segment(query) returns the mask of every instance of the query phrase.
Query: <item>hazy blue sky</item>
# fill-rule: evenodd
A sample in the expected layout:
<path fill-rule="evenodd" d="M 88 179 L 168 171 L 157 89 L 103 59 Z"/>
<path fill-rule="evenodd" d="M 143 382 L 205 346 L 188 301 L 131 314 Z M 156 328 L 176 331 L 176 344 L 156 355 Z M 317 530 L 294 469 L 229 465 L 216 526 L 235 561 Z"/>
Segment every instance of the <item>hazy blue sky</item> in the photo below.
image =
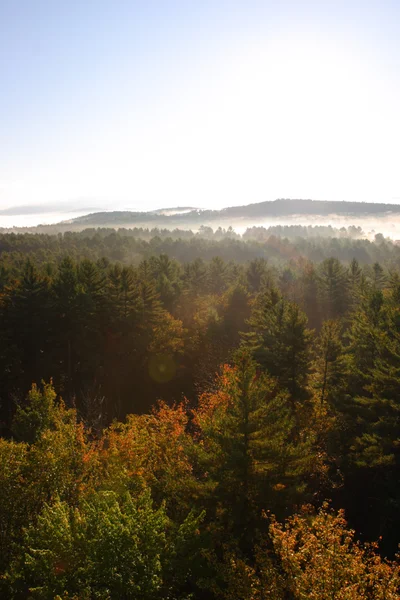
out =
<path fill-rule="evenodd" d="M 287 197 L 384 201 L 400 201 L 400 1 L 391 1 L 237 1 L 211 0 L 192 1 L 0 0 L 0 218 L 23 212 L 37 214 L 56 209 L 63 213 L 100 207 L 143 209 L 181 205 L 216 207 Z"/>

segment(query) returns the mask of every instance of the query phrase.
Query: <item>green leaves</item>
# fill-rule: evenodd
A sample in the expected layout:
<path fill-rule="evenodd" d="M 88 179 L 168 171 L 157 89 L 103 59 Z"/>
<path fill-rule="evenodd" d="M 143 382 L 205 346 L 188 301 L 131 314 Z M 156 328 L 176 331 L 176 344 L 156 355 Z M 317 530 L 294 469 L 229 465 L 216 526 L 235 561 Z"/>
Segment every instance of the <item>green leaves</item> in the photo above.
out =
<path fill-rule="evenodd" d="M 25 403 L 18 404 L 12 425 L 12 430 L 14 435 L 18 441 L 24 441 L 30 443 L 34 443 L 40 436 L 43 431 L 54 427 L 59 416 L 59 412 L 55 402 L 56 394 L 51 383 L 47 384 L 43 383 L 43 390 L 38 389 L 37 385 L 33 384 L 29 392 Z"/>
<path fill-rule="evenodd" d="M 271 376 L 276 377 L 281 388 L 288 390 L 293 402 L 300 401 L 307 397 L 306 386 L 311 357 L 310 352 L 310 346 L 312 334 L 307 328 L 307 318 L 297 305 L 284 299 L 275 289 L 270 289 L 258 296 L 249 323 L 252 331 L 244 336 L 244 346 L 250 349 L 254 358 Z"/>
<path fill-rule="evenodd" d="M 260 372 L 247 351 L 240 351 L 235 356 L 235 364 L 233 368 L 226 366 L 217 382 L 217 391 L 203 396 L 195 415 L 201 434 L 201 459 L 206 462 L 211 477 L 217 484 L 214 494 L 227 516 L 236 537 L 248 545 L 254 533 L 254 528 L 261 526 L 261 510 L 284 511 L 287 506 L 295 502 L 298 495 L 304 493 L 308 476 L 313 470 L 317 462 L 313 457 L 312 436 L 308 438 L 299 429 L 296 417 L 288 395 L 279 391 L 275 381 Z"/>
<path fill-rule="evenodd" d="M 195 535 L 201 519 L 191 514 L 180 526 L 176 527 L 168 519 L 164 505 L 154 508 L 148 491 L 134 499 L 128 492 L 122 496 L 107 491 L 96 493 L 74 508 L 57 499 L 51 504 L 46 504 L 35 525 L 27 528 L 24 535 L 20 556 L 12 565 L 8 578 L 14 591 L 29 589 L 32 598 L 53 598 L 66 592 L 94 598 L 123 598 L 137 600 L 173 597 L 186 577 L 190 566 L 189 543 Z M 179 574 L 173 573 L 173 567 L 182 569 Z"/>

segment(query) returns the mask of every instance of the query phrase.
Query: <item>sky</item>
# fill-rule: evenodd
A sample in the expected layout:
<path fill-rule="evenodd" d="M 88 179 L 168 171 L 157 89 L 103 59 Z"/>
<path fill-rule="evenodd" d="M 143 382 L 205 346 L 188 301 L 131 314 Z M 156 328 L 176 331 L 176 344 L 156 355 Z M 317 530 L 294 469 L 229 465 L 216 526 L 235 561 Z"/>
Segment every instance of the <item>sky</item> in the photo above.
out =
<path fill-rule="evenodd" d="M 97 210 L 151 210 L 163 207 L 190 206 L 213 208 L 284 198 L 303 198 L 400 203 L 400 4 L 397 0 L 327 1 L 187 0 L 125 0 L 0 0 L 0 226 L 49 222 Z"/>

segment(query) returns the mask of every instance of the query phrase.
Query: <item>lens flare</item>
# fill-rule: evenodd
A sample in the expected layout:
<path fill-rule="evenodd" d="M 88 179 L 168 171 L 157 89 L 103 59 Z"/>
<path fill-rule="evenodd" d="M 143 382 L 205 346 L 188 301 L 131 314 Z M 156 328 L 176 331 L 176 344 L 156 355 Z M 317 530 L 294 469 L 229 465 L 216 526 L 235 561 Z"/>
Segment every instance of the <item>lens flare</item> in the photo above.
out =
<path fill-rule="evenodd" d="M 159 383 L 165 383 L 171 380 L 175 376 L 176 370 L 176 365 L 174 360 L 172 356 L 162 354 L 152 356 L 149 360 L 148 367 L 149 373 L 152 379 Z"/>

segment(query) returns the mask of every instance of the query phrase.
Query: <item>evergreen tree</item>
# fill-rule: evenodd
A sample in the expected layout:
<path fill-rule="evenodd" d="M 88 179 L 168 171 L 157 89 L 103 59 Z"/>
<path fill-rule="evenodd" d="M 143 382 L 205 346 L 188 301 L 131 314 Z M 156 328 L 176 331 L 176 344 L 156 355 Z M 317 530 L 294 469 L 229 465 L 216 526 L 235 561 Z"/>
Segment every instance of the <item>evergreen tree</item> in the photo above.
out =
<path fill-rule="evenodd" d="M 321 324 L 321 309 L 319 301 L 319 290 L 317 270 L 314 264 L 310 262 L 306 262 L 302 267 L 299 284 L 300 286 L 301 304 L 302 308 L 307 316 L 309 325 L 311 329 L 319 329 Z"/>
<path fill-rule="evenodd" d="M 310 364 L 310 352 L 311 332 L 307 328 L 307 318 L 296 304 L 286 301 L 276 290 L 272 289 L 259 295 L 249 322 L 251 330 L 245 337 L 244 344 L 250 348 L 254 357 L 259 364 L 274 377 L 276 377 L 282 389 L 288 389 L 292 402 L 301 401 L 307 397 L 306 385 Z"/>
<path fill-rule="evenodd" d="M 96 394 L 96 388 L 101 387 L 101 378 L 104 367 L 104 349 L 107 342 L 107 331 L 109 324 L 110 308 L 107 304 L 107 293 L 106 273 L 98 264 L 86 259 L 79 263 L 77 271 L 80 288 L 79 303 L 79 312 L 81 313 L 82 327 L 80 334 L 78 353 L 81 366 L 81 394 L 80 402 L 84 401 L 90 388 L 92 394 Z"/>
<path fill-rule="evenodd" d="M 56 276 L 52 283 L 52 340 L 58 360 L 58 368 L 52 375 L 59 378 L 64 394 L 69 402 L 76 397 L 76 386 L 78 382 L 78 374 L 80 366 L 78 355 L 79 351 L 79 345 L 83 324 L 83 315 L 81 309 L 81 292 L 76 265 L 70 257 L 66 257 L 60 264 Z"/>
<path fill-rule="evenodd" d="M 350 264 L 349 269 L 349 281 L 351 301 L 351 305 L 353 310 L 354 310 L 358 307 L 361 300 L 362 295 L 366 285 L 365 277 L 361 268 L 357 260 L 353 258 Z"/>
<path fill-rule="evenodd" d="M 249 288 L 252 293 L 256 293 L 260 292 L 262 287 L 267 287 L 271 279 L 271 275 L 269 270 L 267 261 L 265 259 L 257 258 L 249 262 L 246 272 L 246 276 Z"/>
<path fill-rule="evenodd" d="M 211 261 L 208 268 L 208 277 L 209 287 L 210 293 L 215 294 L 221 294 L 225 291 L 227 284 L 226 277 L 227 271 L 227 267 L 223 260 L 219 256 L 215 256 Z"/>
<path fill-rule="evenodd" d="M 362 526 L 369 536 L 373 537 L 384 534 L 389 548 L 394 541 L 391 535 L 392 528 L 398 526 L 400 467 L 399 441 L 400 413 L 399 383 L 400 379 L 400 323 L 396 293 L 391 297 L 385 298 L 381 290 L 372 289 L 353 318 L 349 334 L 349 345 L 347 349 L 348 393 L 336 407 L 341 429 L 339 463 L 344 474 L 346 501 L 349 516 L 358 527 Z"/>
<path fill-rule="evenodd" d="M 141 306 L 141 313 L 142 322 L 145 327 L 151 326 L 159 321 L 159 320 L 165 312 L 160 301 L 159 295 L 157 291 L 155 282 L 151 272 L 150 264 L 146 261 L 143 261 L 139 267 L 139 283 Z"/>
<path fill-rule="evenodd" d="M 319 283 L 321 299 L 321 304 L 325 318 L 332 319 L 343 317 L 346 313 L 350 306 L 350 302 L 348 276 L 347 270 L 343 266 L 337 258 L 330 258 L 323 261 L 319 268 Z"/>
<path fill-rule="evenodd" d="M 372 285 L 374 289 L 382 289 L 385 287 L 386 281 L 386 275 L 382 266 L 377 262 L 373 264 L 372 271 Z"/>
<path fill-rule="evenodd" d="M 13 284 L 6 287 L 1 305 L 1 326 L 0 331 L 1 341 L 0 360 L 2 364 L 2 375 L 8 374 L 8 382 L 4 379 L 2 387 L 2 393 L 5 403 L 10 403 L 10 395 L 14 392 L 25 394 L 29 389 L 32 382 L 50 374 L 51 352 L 49 335 L 50 321 L 50 295 L 48 278 L 40 274 L 29 258 L 23 265 L 20 278 Z"/>
<path fill-rule="evenodd" d="M 230 288 L 225 295 L 222 309 L 221 320 L 221 328 L 220 333 L 226 342 L 228 352 L 239 345 L 241 337 L 241 332 L 244 332 L 247 328 L 246 322 L 250 316 L 249 294 L 243 286 L 239 284 Z M 227 359 L 226 355 L 220 362 Z"/>
<path fill-rule="evenodd" d="M 126 267 L 122 267 L 117 264 L 111 267 L 108 273 L 108 295 L 110 307 L 110 311 L 113 319 L 117 319 L 121 328 L 125 329 L 130 318 L 136 316 L 140 309 L 141 305 L 139 288 L 139 284 L 132 268 Z"/>
<path fill-rule="evenodd" d="M 189 297 L 193 296 L 196 297 L 205 291 L 208 286 L 208 277 L 207 268 L 203 260 L 199 258 L 190 263 L 186 263 L 184 266 L 184 276 L 183 274 L 184 288 Z"/>
<path fill-rule="evenodd" d="M 247 351 L 240 350 L 236 355 L 234 367 L 224 369 L 215 392 L 203 396 L 195 413 L 195 421 L 201 432 L 201 458 L 217 483 L 215 494 L 233 531 L 236 538 L 241 540 L 243 550 L 248 549 L 254 539 L 255 529 L 262 526 L 261 509 L 267 509 L 282 512 L 287 504 L 304 498 L 306 474 L 314 470 L 310 438 L 295 435 L 296 423 L 288 394 L 279 392 L 274 381 L 264 374 L 257 373 L 257 366 Z"/>
<path fill-rule="evenodd" d="M 371 379 L 371 372 L 377 358 L 379 332 L 382 326 L 383 312 L 382 308 L 384 299 L 381 291 L 375 290 L 363 296 L 359 309 L 352 316 L 350 329 L 347 334 L 348 341 L 346 351 L 349 377 L 350 393 L 358 393 Z"/>
<path fill-rule="evenodd" d="M 176 261 L 172 260 L 165 254 L 161 254 L 159 257 L 150 257 L 149 264 L 150 270 L 156 284 L 156 289 L 163 307 L 170 312 L 174 309 L 180 293 L 180 288 L 181 284 L 180 279 L 180 269 L 178 264 Z"/>
<path fill-rule="evenodd" d="M 313 383 L 317 392 L 317 396 L 321 403 L 326 402 L 330 404 L 343 392 L 346 383 L 344 351 L 341 336 L 341 324 L 337 321 L 324 321 L 321 332 L 316 342 L 315 351 L 315 357 L 313 365 L 314 372 Z"/>

